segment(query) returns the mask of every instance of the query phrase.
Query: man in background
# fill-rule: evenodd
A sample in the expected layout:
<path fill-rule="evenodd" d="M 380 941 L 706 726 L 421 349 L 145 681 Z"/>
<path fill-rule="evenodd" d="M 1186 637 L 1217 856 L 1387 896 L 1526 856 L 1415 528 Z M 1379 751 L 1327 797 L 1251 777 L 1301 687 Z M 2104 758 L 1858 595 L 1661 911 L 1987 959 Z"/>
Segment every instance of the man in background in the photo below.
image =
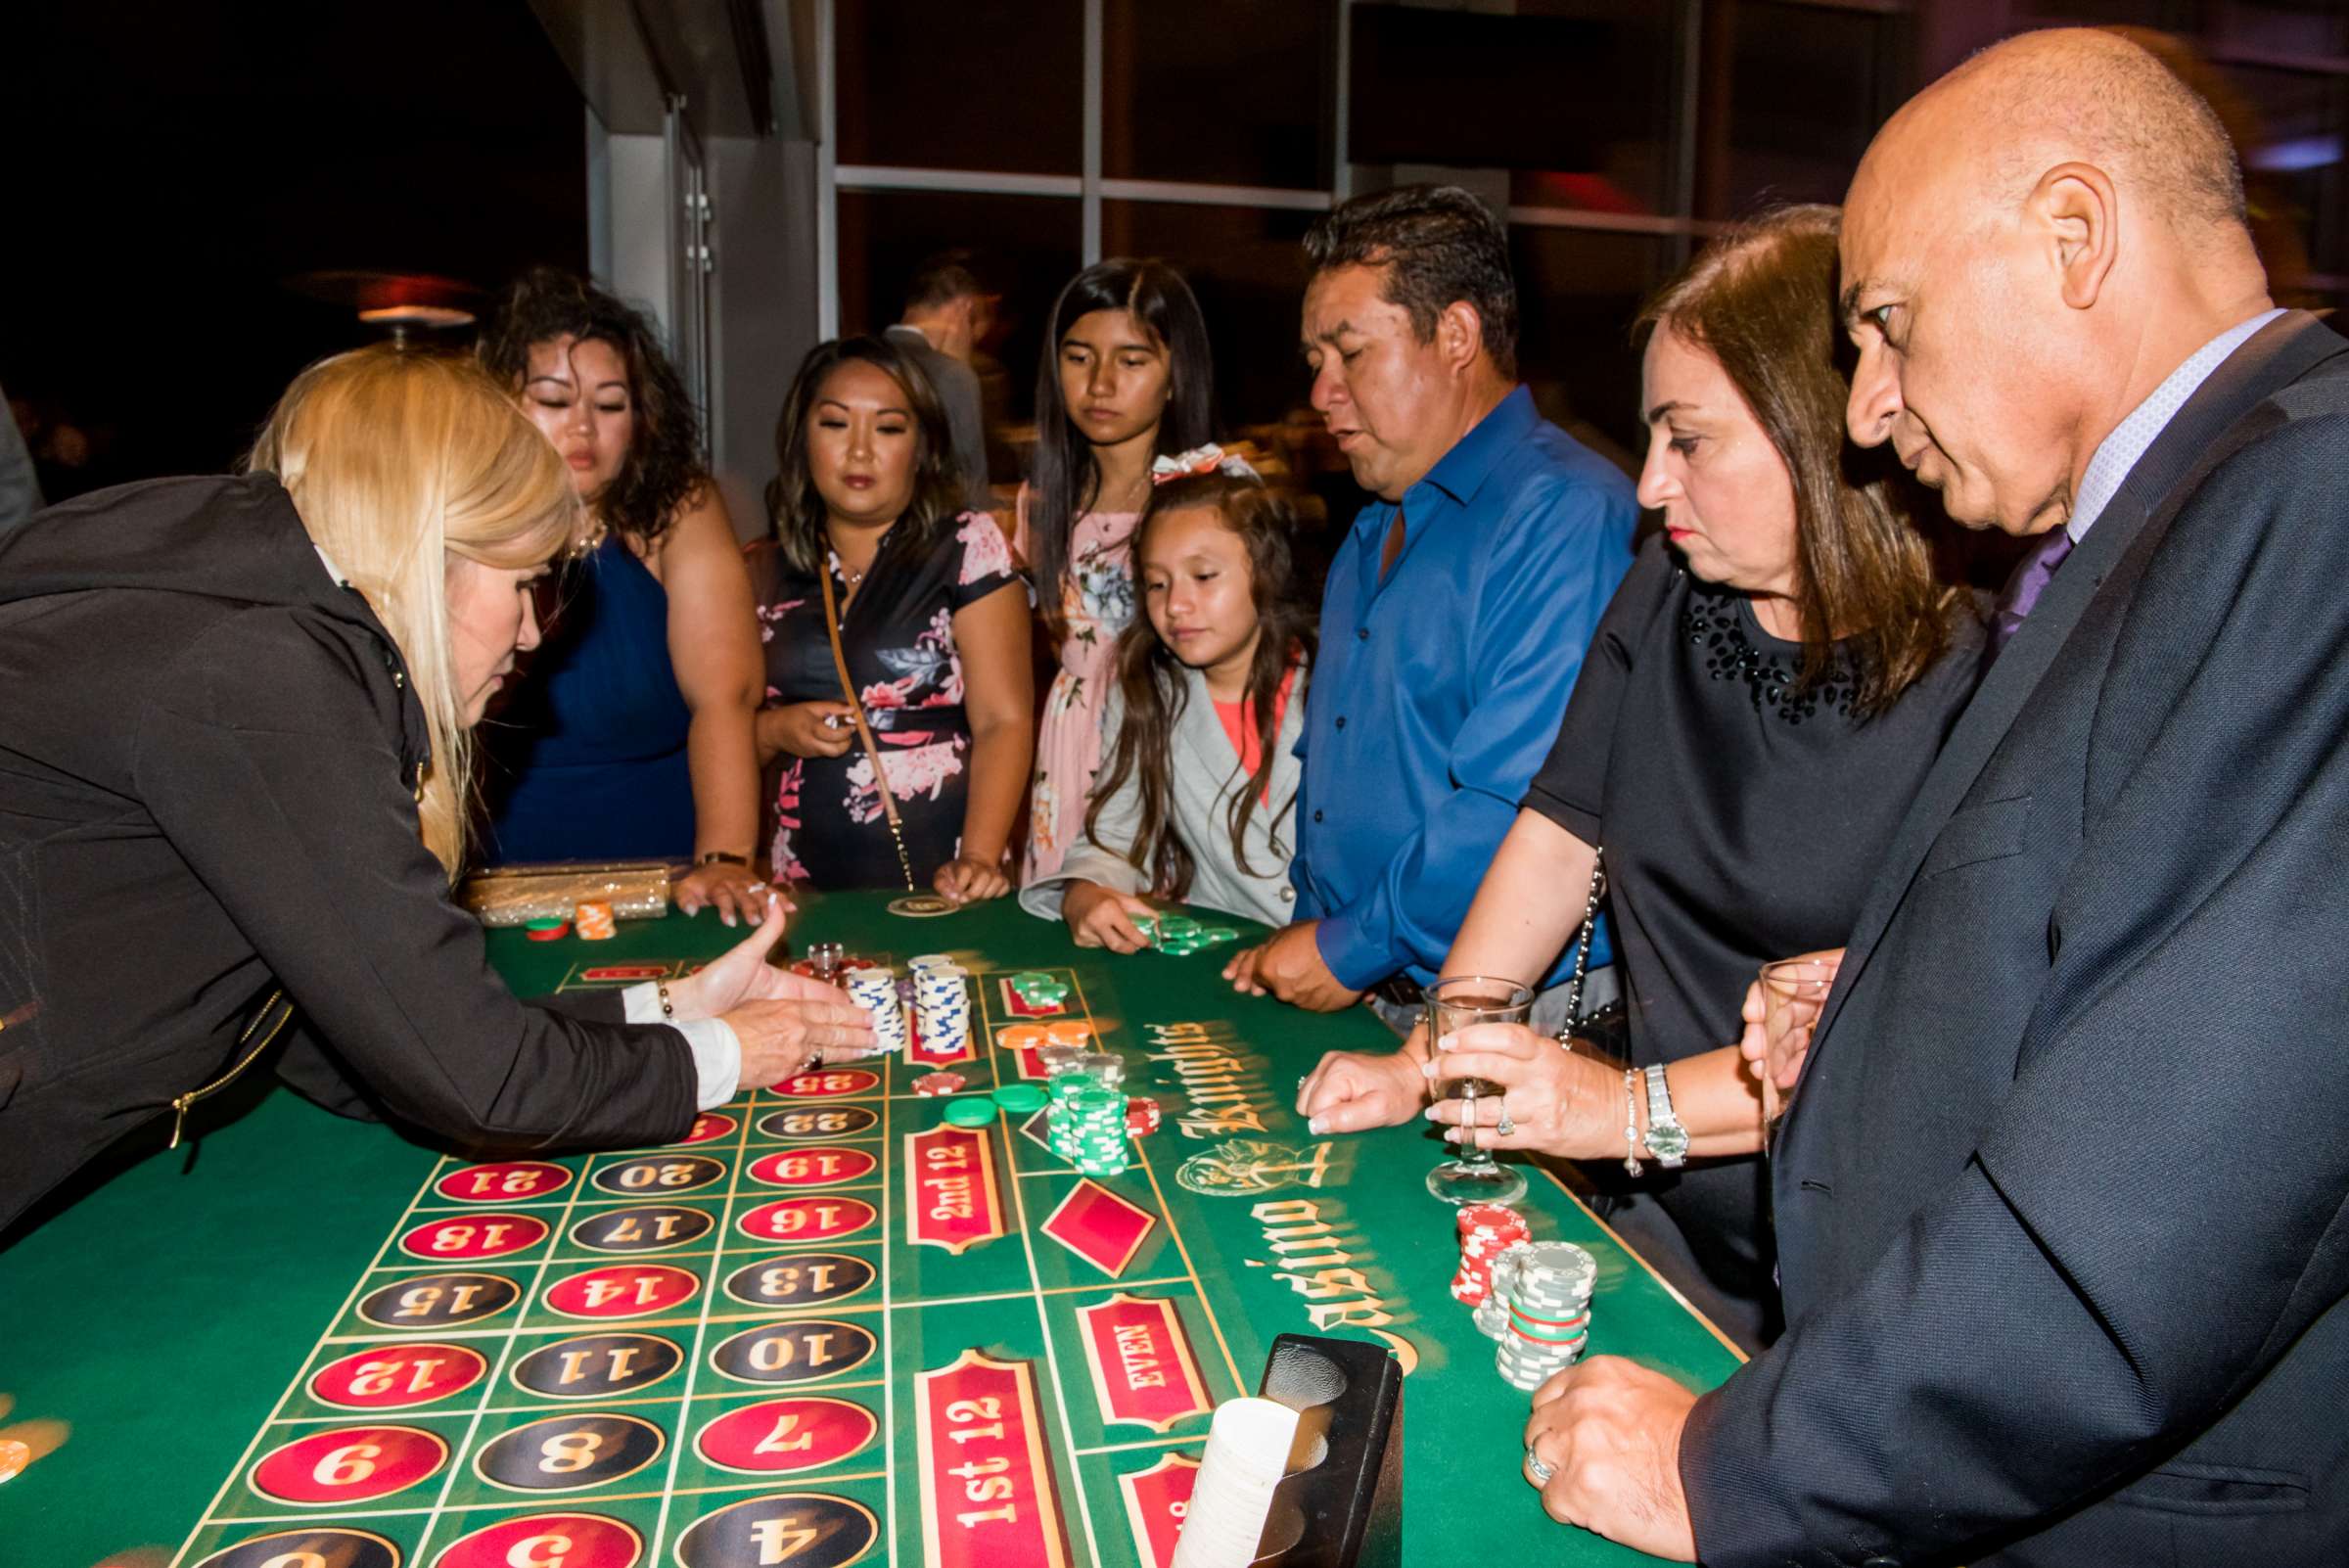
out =
<path fill-rule="evenodd" d="M 906 348 L 928 374 L 948 416 L 952 444 L 952 466 L 961 479 L 965 506 L 983 511 L 990 507 L 980 383 L 969 362 L 985 326 L 990 301 L 978 277 L 952 254 L 925 261 L 912 278 L 900 321 L 887 329 L 886 336 Z"/>

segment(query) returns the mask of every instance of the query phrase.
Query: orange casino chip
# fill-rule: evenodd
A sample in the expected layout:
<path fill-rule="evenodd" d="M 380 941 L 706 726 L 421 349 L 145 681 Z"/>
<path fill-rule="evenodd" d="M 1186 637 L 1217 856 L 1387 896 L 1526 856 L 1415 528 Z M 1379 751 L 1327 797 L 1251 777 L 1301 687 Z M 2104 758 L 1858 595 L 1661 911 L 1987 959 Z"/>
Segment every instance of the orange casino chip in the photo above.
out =
<path fill-rule="evenodd" d="M 582 940 L 606 940 L 616 936 L 615 918 L 610 903 L 598 900 L 579 903 L 575 910 L 574 925 L 576 936 Z"/>

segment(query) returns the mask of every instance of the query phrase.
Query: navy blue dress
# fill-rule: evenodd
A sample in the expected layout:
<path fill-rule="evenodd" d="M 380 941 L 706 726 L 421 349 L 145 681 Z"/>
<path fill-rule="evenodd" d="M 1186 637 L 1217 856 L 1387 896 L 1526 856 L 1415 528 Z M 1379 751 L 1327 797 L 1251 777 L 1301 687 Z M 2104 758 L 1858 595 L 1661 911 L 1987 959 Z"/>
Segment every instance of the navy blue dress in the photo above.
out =
<path fill-rule="evenodd" d="M 545 644 L 533 654 L 511 703 L 480 726 L 491 818 L 484 854 L 493 863 L 614 858 L 691 858 L 695 818 L 685 744 L 691 715 L 674 677 L 668 650 L 668 600 L 665 589 L 622 539 L 614 532 L 564 582 L 564 596 Z"/>

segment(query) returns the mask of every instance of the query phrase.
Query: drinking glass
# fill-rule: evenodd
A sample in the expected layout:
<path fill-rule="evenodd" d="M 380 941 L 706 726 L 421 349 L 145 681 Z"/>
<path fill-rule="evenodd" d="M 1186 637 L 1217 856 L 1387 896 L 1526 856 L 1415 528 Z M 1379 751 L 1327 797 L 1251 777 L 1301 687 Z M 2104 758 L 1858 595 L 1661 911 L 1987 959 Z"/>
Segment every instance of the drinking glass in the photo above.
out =
<path fill-rule="evenodd" d="M 1445 1080 L 1446 1091 L 1456 1094 L 1463 1104 L 1459 1155 L 1430 1170 L 1425 1182 L 1433 1195 L 1451 1204 L 1512 1203 L 1524 1195 L 1529 1185 L 1521 1171 L 1498 1165 L 1479 1142 L 1475 1119 L 1479 1095 L 1501 1093 L 1501 1086 L 1487 1080 L 1466 1077 Z M 1441 1070 L 1447 1053 L 1433 1051 L 1435 1040 L 1473 1024 L 1528 1022 L 1533 998 L 1532 989 L 1512 981 L 1483 976 L 1442 977 L 1423 990 L 1431 1051 Z"/>
<path fill-rule="evenodd" d="M 1769 1046 L 1760 1073 L 1765 1119 L 1773 1124 L 1784 1108 L 1771 1065 L 1790 1051 L 1807 1051 L 1812 1034 L 1838 971 L 1835 963 L 1811 956 L 1778 960 L 1761 966 L 1760 977 L 1765 1013 L 1764 1034 Z"/>

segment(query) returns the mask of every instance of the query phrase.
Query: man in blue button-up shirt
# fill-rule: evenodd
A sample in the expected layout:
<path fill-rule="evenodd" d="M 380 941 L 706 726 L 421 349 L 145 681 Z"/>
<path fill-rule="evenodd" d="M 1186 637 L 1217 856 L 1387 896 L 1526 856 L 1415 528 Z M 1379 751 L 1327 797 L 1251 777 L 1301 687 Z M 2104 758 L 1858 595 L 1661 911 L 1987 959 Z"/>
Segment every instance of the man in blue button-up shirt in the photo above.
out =
<path fill-rule="evenodd" d="M 1319 652 L 1299 754 L 1305 764 L 1293 876 L 1299 919 L 1226 969 L 1236 986 L 1319 1010 L 1337 1009 L 1398 973 L 1423 983 L 1437 971 L 1534 773 L 1548 754 L 1597 619 L 1628 567 L 1638 506 L 1623 474 L 1537 415 L 1528 391 L 1514 384 L 1515 300 L 1502 225 L 1466 191 L 1413 186 L 1355 200 L 1319 221 L 1306 243 L 1314 267 L 1303 310 L 1304 350 L 1314 375 L 1313 398 L 1360 484 L 1374 494 L 1340 546 L 1326 584 Z"/>

